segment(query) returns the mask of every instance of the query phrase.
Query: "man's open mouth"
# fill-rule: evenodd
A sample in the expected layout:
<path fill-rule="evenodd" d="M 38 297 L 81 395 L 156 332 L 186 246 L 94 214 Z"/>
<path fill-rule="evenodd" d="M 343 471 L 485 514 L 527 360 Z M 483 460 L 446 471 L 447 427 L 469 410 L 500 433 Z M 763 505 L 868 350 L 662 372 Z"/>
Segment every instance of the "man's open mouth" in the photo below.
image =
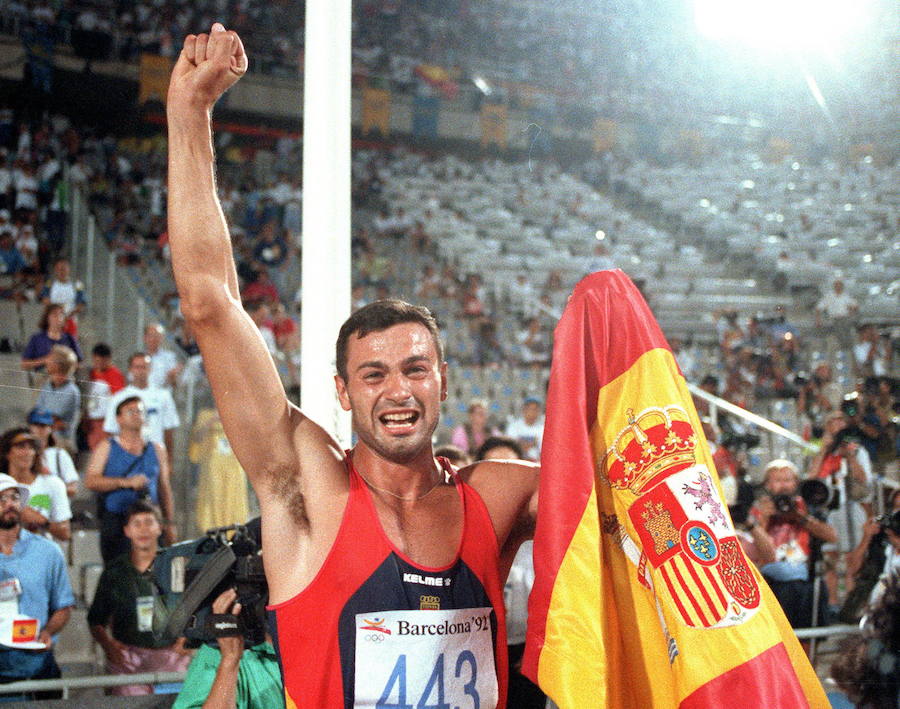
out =
<path fill-rule="evenodd" d="M 413 411 L 407 411 L 405 412 L 397 412 L 383 414 L 378 418 L 382 425 L 389 430 L 393 430 L 400 431 L 413 426 L 417 422 L 420 417 L 420 413 Z"/>

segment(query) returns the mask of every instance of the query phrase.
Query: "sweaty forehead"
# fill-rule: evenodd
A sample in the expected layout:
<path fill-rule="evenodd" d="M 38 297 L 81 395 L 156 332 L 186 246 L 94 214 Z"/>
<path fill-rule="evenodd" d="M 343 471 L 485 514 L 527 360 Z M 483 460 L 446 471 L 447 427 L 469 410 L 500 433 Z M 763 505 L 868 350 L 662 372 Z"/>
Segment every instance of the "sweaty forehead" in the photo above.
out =
<path fill-rule="evenodd" d="M 361 338 L 354 335 L 349 338 L 347 350 L 348 369 L 352 369 L 361 363 L 370 361 L 397 362 L 413 357 L 423 356 L 433 361 L 437 358 L 434 341 L 428 329 L 419 323 L 401 323 L 380 331 L 373 331 Z"/>

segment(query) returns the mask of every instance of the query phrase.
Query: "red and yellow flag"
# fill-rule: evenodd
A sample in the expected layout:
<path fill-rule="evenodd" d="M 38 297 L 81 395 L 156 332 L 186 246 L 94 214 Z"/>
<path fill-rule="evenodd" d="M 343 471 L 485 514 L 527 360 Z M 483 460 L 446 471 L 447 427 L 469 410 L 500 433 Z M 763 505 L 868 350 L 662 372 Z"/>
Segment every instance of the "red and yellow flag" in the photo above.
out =
<path fill-rule="evenodd" d="M 523 670 L 563 709 L 606 707 L 614 709 L 703 709 L 728 705 L 774 708 L 829 707 L 824 692 L 774 596 L 741 549 L 731 523 L 706 440 L 683 377 L 655 319 L 634 284 L 619 270 L 595 272 L 578 284 L 556 329 L 542 458 L 539 511 L 534 550 L 536 579 L 529 603 L 529 627 Z"/>

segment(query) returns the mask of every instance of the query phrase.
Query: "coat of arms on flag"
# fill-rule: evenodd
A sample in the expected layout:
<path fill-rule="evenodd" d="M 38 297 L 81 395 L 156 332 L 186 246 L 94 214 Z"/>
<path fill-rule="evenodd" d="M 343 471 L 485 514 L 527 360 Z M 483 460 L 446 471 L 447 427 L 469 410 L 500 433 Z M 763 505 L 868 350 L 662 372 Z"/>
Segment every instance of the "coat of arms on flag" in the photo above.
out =
<path fill-rule="evenodd" d="M 628 515 L 638 539 L 635 543 L 640 550 L 639 569 L 648 561 L 661 580 L 656 589 L 685 624 L 691 627 L 721 627 L 742 623 L 759 608 L 760 594 L 758 584 L 749 567 L 726 515 L 726 508 L 705 464 L 696 460 L 695 451 L 698 439 L 683 407 L 673 404 L 665 407 L 649 407 L 636 416 L 632 410 L 627 411 L 627 426 L 620 431 L 604 457 L 600 469 L 610 486 L 632 497 Z"/>

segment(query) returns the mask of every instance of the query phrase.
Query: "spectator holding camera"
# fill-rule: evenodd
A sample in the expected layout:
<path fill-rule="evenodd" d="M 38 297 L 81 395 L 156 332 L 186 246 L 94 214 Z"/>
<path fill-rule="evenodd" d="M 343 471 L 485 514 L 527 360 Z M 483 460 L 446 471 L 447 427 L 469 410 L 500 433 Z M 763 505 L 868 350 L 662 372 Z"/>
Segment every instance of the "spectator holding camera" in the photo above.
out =
<path fill-rule="evenodd" d="M 145 440 L 143 433 L 145 418 L 143 400 L 138 396 L 128 396 L 116 404 L 115 417 L 119 432 L 109 439 L 100 442 L 91 454 L 85 479 L 85 487 L 100 494 L 99 506 L 101 554 L 105 563 L 130 550 L 130 541 L 123 531 L 127 509 L 140 498 L 159 505 L 163 511 L 162 536 L 167 545 L 173 543 L 176 537 L 173 519 L 174 506 L 169 477 L 168 459 L 162 444 Z"/>
<path fill-rule="evenodd" d="M 820 452 L 810 462 L 809 478 L 823 480 L 831 490 L 828 521 L 837 531 L 837 540 L 822 547 L 826 562 L 826 569 L 823 576 L 828 590 L 828 603 L 836 611 L 839 605 L 838 570 L 844 557 L 856 547 L 863 534 L 863 528 L 867 515 L 866 507 L 870 506 L 872 490 L 872 471 L 870 459 L 865 447 L 859 443 L 859 430 L 850 424 L 859 413 L 854 400 L 851 407 L 846 400 L 840 411 L 832 412 L 826 419 Z M 845 588 L 852 588 L 852 575 L 845 572 Z"/>
<path fill-rule="evenodd" d="M 190 654 L 184 650 L 183 639 L 174 644 L 160 643 L 153 633 L 154 589 L 150 569 L 158 551 L 158 539 L 162 529 L 156 508 L 147 501 L 138 500 L 129 507 L 124 515 L 123 535 L 130 541 L 130 552 L 114 558 L 103 571 L 87 617 L 91 633 L 103 650 L 106 658 L 106 671 L 112 674 L 132 674 L 146 672 L 178 672 L 186 670 L 190 661 Z M 118 696 L 133 696 L 153 694 L 153 686 L 144 684 L 115 687 L 109 693 Z"/>
<path fill-rule="evenodd" d="M 220 637 L 217 641 L 218 647 L 203 644 L 191 663 L 181 691 L 173 705 L 173 709 L 265 709 L 283 703 L 283 688 L 278 664 L 271 638 L 267 632 L 265 641 L 246 649 L 243 637 Z M 242 611 L 235 589 L 230 588 L 218 596 L 212 604 L 212 613 L 237 615 Z"/>
<path fill-rule="evenodd" d="M 809 513 L 803 499 L 798 495 L 799 479 L 796 466 L 787 459 L 775 459 L 767 465 L 764 472 L 764 493 L 756 502 L 751 513 L 770 539 L 774 550 L 775 560 L 761 566 L 761 572 L 781 605 L 792 627 L 799 628 L 811 626 L 813 617 L 813 580 L 810 561 L 815 540 L 833 543 L 838 539 L 835 529 L 829 524 Z"/>

